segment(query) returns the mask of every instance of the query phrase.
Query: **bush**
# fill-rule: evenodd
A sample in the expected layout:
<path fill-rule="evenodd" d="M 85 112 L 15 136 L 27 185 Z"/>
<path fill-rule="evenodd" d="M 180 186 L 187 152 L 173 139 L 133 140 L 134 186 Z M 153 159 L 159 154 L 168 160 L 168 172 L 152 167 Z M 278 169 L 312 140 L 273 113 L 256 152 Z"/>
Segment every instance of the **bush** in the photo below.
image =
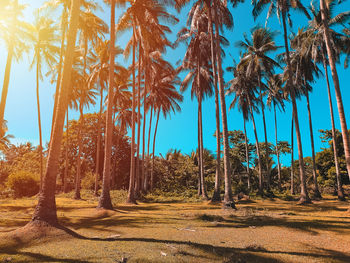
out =
<path fill-rule="evenodd" d="M 81 182 L 81 185 L 82 189 L 90 190 L 94 190 L 95 188 L 95 178 L 96 174 L 92 172 L 87 172 Z M 99 180 L 99 189 L 101 186 L 101 180 Z"/>
<path fill-rule="evenodd" d="M 6 185 L 9 189 L 13 191 L 13 194 L 15 198 L 26 197 L 24 196 L 29 197 L 34 195 L 38 193 L 39 191 L 39 183 L 37 179 L 36 180 L 37 176 L 31 172 L 27 171 L 17 171 L 15 172 L 10 174 L 7 180 Z"/>

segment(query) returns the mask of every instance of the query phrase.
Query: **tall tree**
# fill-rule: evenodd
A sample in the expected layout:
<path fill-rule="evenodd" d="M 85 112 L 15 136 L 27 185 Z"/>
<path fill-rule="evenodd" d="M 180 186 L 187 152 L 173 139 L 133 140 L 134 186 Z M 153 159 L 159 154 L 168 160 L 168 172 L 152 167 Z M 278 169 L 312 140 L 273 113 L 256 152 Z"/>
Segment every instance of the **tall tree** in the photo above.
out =
<path fill-rule="evenodd" d="M 43 185 L 42 190 L 39 195 L 39 200 L 34 212 L 32 219 L 32 223 L 55 225 L 58 224 L 55 199 L 56 180 L 58 169 L 58 161 L 60 154 L 61 143 L 63 132 L 64 121 L 68 103 L 68 93 L 70 82 L 74 54 L 74 50 L 76 38 L 80 8 L 80 0 L 72 0 L 70 19 L 70 26 L 69 24 L 67 47 L 65 54 L 65 59 L 62 78 L 62 87 L 59 94 L 54 128 L 52 131 L 52 137 L 51 146 L 49 150 L 48 158 L 45 175 L 43 181 Z"/>

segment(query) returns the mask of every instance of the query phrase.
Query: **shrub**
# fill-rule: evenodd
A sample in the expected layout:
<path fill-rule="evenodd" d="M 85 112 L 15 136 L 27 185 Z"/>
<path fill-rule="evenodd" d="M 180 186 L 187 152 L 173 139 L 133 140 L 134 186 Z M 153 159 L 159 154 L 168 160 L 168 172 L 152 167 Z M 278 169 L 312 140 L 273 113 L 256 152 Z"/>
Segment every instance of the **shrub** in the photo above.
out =
<path fill-rule="evenodd" d="M 95 178 L 96 174 L 92 172 L 87 172 L 81 182 L 82 189 L 90 190 L 94 190 L 95 188 Z M 101 185 L 100 179 L 99 182 L 99 189 Z"/>
<path fill-rule="evenodd" d="M 38 193 L 39 189 L 39 183 L 37 179 L 36 180 L 37 176 L 31 172 L 27 171 L 18 171 L 11 173 L 8 178 L 6 184 L 7 187 L 13 191 L 13 194 L 15 198 L 27 196 L 28 197 L 32 196 Z"/>

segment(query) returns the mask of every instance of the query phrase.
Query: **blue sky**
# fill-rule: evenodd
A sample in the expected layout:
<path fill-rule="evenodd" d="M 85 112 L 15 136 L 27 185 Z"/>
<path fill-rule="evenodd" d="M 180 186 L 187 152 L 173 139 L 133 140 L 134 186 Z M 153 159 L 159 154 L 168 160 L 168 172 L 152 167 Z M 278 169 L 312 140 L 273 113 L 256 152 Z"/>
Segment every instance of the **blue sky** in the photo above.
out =
<path fill-rule="evenodd" d="M 10 84 L 5 113 L 5 118 L 8 122 L 9 133 L 15 136 L 12 143 L 19 143 L 30 141 L 34 144 L 38 144 L 38 134 L 35 89 L 35 71 L 29 71 L 29 60 L 32 54 L 24 56 L 21 61 L 13 63 L 11 73 Z M 181 105 L 182 109 L 180 113 L 172 114 L 166 119 L 160 118 L 156 146 L 156 154 L 164 154 L 170 149 L 179 149 L 184 153 L 189 153 L 197 147 L 197 101 L 191 101 L 189 90 L 184 95 L 184 101 Z M 264 25 L 265 17 L 264 12 L 256 22 L 252 19 L 250 0 L 234 9 L 230 8 L 234 19 L 234 29 L 230 31 L 225 31 L 225 36 L 230 42 L 230 46 L 225 49 L 226 55 L 223 61 L 223 69 L 232 65 L 232 58 L 239 61 L 239 51 L 235 48 L 234 43 L 243 38 L 243 32 L 249 33 L 251 28 L 258 24 Z M 316 151 L 325 146 L 319 138 L 319 129 L 330 129 L 331 125 L 326 87 L 324 77 L 320 77 L 314 85 L 314 91 L 310 95 L 310 99 L 313 121 Z M 49 141 L 53 104 L 54 85 L 50 84 L 47 78 L 40 83 L 40 98 L 42 118 L 43 135 L 44 141 Z M 215 109 L 214 98 L 208 98 L 203 105 L 203 118 L 204 146 L 214 152 L 216 148 L 215 137 L 213 137 L 215 130 Z M 311 150 L 306 103 L 303 99 L 298 102 L 299 118 L 303 147 L 304 156 L 311 156 Z M 338 71 L 346 116 L 349 116 L 350 107 L 347 102 L 350 97 L 350 69 L 344 70 L 342 65 L 338 65 Z M 291 110 L 291 105 L 287 104 L 286 113 L 278 113 L 278 132 L 279 140 L 290 140 Z M 230 110 L 228 114 L 228 125 L 230 130 L 243 129 L 243 122 L 241 114 L 236 110 Z M 41 6 L 44 0 L 21 0 L 18 2 L 28 4 L 25 14 L 24 20 L 33 22 L 33 10 Z M 173 41 L 178 30 L 184 26 L 186 21 L 187 7 L 179 14 L 172 10 L 169 11 L 180 18 L 179 25 L 172 27 L 173 34 L 168 37 Z M 268 140 L 274 143 L 274 121 L 273 112 L 266 111 Z M 168 50 L 165 57 L 174 63 L 183 57 L 185 50 L 183 45 L 175 50 Z M 0 80 L 2 85 L 7 53 L 4 44 L 0 41 Z M 294 24 L 292 29 L 294 33 L 299 27 L 307 26 L 307 21 L 298 13 L 292 12 L 292 17 Z M 273 17 L 269 20 L 268 27 L 278 32 L 282 30 L 277 18 Z M 99 0 L 104 11 L 97 14 L 109 24 L 109 8 Z M 259 140 L 262 141 L 264 137 L 262 119 L 258 114 L 256 120 L 259 133 Z M 332 85 L 333 99 L 335 110 L 335 121 L 337 128 L 340 128 L 334 95 L 334 89 Z M 118 45 L 124 48 L 128 34 L 117 38 Z M 249 140 L 254 141 L 252 124 L 248 123 L 247 129 Z M 346 2 L 341 5 L 340 11 L 350 10 L 350 3 Z M 233 77 L 229 73 L 225 73 L 224 77 L 227 82 Z M 70 111 L 70 118 L 78 118 L 78 113 Z M 282 158 L 285 165 L 289 164 L 290 156 Z M 278 37 L 276 41 L 278 45 L 283 46 L 282 38 Z M 227 97 L 226 102 L 228 106 L 233 97 Z M 120 63 L 128 64 L 122 58 L 118 58 Z M 116 15 L 120 16 L 121 10 L 117 8 Z M 96 110 L 92 107 L 90 111 Z"/>

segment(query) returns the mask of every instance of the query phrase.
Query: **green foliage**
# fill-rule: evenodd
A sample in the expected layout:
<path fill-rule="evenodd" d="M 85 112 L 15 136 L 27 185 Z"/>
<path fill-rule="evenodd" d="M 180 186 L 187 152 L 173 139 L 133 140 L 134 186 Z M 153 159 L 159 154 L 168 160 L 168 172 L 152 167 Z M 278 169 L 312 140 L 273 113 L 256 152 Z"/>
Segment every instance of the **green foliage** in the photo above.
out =
<path fill-rule="evenodd" d="M 28 171 L 16 171 L 18 172 L 11 173 L 8 178 L 6 184 L 8 188 L 12 190 L 15 198 L 18 198 L 26 196 L 29 197 L 34 195 L 38 193 L 39 189 L 39 185 L 38 176 Z"/>
<path fill-rule="evenodd" d="M 95 180 L 96 174 L 90 171 L 86 173 L 81 182 L 81 185 L 82 189 L 90 190 L 94 190 L 95 186 Z"/>

